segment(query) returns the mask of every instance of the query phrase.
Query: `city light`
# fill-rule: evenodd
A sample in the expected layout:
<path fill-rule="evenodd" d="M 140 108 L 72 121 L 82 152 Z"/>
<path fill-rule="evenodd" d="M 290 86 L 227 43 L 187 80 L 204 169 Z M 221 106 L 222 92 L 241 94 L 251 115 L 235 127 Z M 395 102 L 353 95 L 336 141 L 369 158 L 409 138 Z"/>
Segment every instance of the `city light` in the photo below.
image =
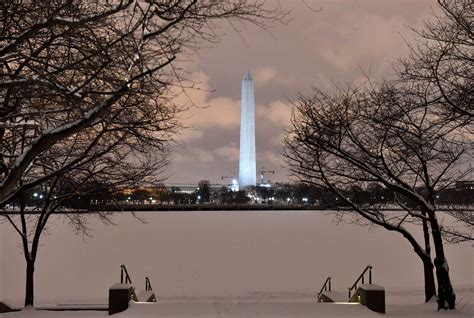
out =
<path fill-rule="evenodd" d="M 233 180 L 232 178 L 231 191 L 235 192 L 239 191 L 239 185 L 237 179 L 234 178 Z"/>

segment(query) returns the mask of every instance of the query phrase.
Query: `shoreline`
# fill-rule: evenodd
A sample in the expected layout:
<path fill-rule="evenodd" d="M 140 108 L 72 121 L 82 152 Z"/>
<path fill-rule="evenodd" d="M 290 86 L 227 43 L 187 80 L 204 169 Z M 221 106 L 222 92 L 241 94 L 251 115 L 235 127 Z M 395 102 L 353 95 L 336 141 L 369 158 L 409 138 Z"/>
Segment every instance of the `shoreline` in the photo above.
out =
<path fill-rule="evenodd" d="M 142 205 L 130 204 L 110 205 L 97 207 L 93 209 L 66 209 L 58 210 L 51 214 L 82 214 L 104 212 L 170 212 L 174 211 L 179 212 L 221 211 L 308 211 L 323 212 L 327 211 L 336 212 L 345 212 L 352 211 L 352 209 L 341 207 L 319 206 L 314 205 L 260 204 L 191 204 L 187 205 L 157 204 Z M 469 206 L 467 207 L 439 207 L 439 212 L 448 211 L 455 211 L 460 210 L 468 212 L 474 212 L 474 207 Z M 384 207 L 380 207 L 379 210 L 386 211 L 404 211 L 403 209 L 389 206 Z M 20 214 L 20 210 L 5 210 L 0 213 L 12 215 Z M 29 210 L 24 214 L 39 214 L 41 211 Z"/>

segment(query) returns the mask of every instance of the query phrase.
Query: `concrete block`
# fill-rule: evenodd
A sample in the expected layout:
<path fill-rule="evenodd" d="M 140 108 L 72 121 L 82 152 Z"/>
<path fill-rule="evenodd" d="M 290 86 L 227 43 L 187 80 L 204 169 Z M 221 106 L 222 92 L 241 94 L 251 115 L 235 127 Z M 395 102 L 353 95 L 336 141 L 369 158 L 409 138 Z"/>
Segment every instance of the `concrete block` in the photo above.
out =
<path fill-rule="evenodd" d="M 109 288 L 109 315 L 124 311 L 124 310 L 128 309 L 129 304 L 130 300 L 137 301 L 137 298 L 133 286 L 130 284 L 115 284 Z"/>
<path fill-rule="evenodd" d="M 348 302 L 358 302 L 365 306 L 373 311 L 381 313 L 385 313 L 385 291 L 383 287 L 375 284 L 362 284 L 357 290 Z"/>

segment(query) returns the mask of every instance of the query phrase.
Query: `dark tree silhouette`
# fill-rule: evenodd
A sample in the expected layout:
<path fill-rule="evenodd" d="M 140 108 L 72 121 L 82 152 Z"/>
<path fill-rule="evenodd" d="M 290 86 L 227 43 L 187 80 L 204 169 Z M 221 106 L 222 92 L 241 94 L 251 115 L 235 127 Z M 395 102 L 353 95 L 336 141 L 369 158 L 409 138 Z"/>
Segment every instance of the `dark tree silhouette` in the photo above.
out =
<path fill-rule="evenodd" d="M 294 105 L 295 109 L 285 143 L 287 159 L 293 173 L 306 182 L 326 186 L 342 201 L 366 221 L 398 233 L 408 240 L 424 264 L 425 272 L 426 301 L 434 295 L 433 266 L 430 255 L 429 229 L 434 242 L 435 257 L 434 262 L 438 284 L 438 301 L 440 308 L 455 308 L 455 296 L 450 281 L 449 272 L 437 215 L 439 210 L 436 204 L 436 194 L 465 174 L 460 163 L 468 157 L 463 142 L 458 142 L 459 135 L 452 132 L 457 128 L 457 123 L 431 112 L 431 102 L 417 94 L 410 94 L 393 86 L 383 86 L 379 88 L 339 90 L 331 95 L 318 90 L 311 96 L 300 95 Z M 356 184 L 359 188 L 379 187 L 388 189 L 403 212 L 384 212 L 379 203 L 361 204 L 348 198 L 342 189 Z M 422 223 L 425 235 L 424 244 L 420 244 L 406 227 L 406 223 Z M 414 206 L 407 205 L 408 200 L 415 202 Z"/>
<path fill-rule="evenodd" d="M 178 57 L 198 49 L 201 42 L 217 42 L 220 38 L 218 30 L 220 21 L 228 21 L 236 29 L 244 22 L 251 22 L 265 29 L 266 24 L 284 18 L 285 11 L 267 9 L 263 1 L 241 0 L 208 1 L 186 0 L 167 1 L 103 0 L 59 1 L 4 1 L 0 3 L 1 18 L 0 59 L 0 207 L 22 197 L 27 190 L 40 186 L 49 186 L 57 180 L 69 179 L 73 185 L 83 184 L 86 178 L 100 182 L 100 178 L 107 180 L 127 180 L 136 173 L 144 175 L 154 174 L 166 164 L 169 146 L 181 128 L 176 116 L 182 109 L 173 103 L 176 92 L 170 88 L 188 85 L 176 63 Z M 39 207 L 42 211 L 36 225 L 31 251 L 24 250 L 27 263 L 27 285 L 25 306 L 34 304 L 33 291 L 33 266 L 36 256 L 35 247 L 50 215 L 59 201 L 50 199 L 52 203 Z M 17 230 L 25 245 L 30 241 L 23 228 L 28 222 L 25 209 L 20 208 L 20 228 L 5 210 L 1 215 Z M 85 191 L 80 186 L 77 191 Z"/>
<path fill-rule="evenodd" d="M 471 124 L 474 114 L 474 70 L 472 53 L 474 49 L 474 40 L 473 21 L 474 3 L 470 0 L 437 0 L 440 11 L 434 18 L 424 24 L 423 28 L 415 31 L 419 37 L 416 46 L 410 45 L 411 53 L 409 57 L 401 61 L 398 69 L 402 82 L 413 82 L 423 85 L 426 91 L 430 93 L 432 100 L 436 100 L 442 114 L 447 115 L 465 125 Z"/>
<path fill-rule="evenodd" d="M 368 83 L 367 87 L 340 89 L 333 93 L 327 93 L 317 90 L 310 96 L 300 95 L 295 104 L 295 110 L 285 143 L 287 148 L 286 156 L 294 173 L 307 183 L 322 184 L 336 194 L 340 200 L 365 221 L 398 233 L 408 240 L 424 264 L 425 276 L 425 295 L 427 301 L 435 294 L 432 269 L 430 235 L 433 240 L 435 254 L 434 263 L 438 285 L 438 308 L 455 308 L 455 296 L 450 280 L 442 236 L 465 240 L 473 236 L 441 227 L 437 215 L 441 212 L 437 202 L 438 195 L 471 172 L 467 164 L 472 158 L 472 134 L 474 71 L 472 58 L 473 40 L 472 25 L 473 1 L 438 0 L 440 12 L 432 22 L 427 22 L 421 30 L 416 31 L 419 36 L 418 46 L 410 46 L 411 54 L 399 64 L 396 70 L 399 77 L 391 83 L 385 82 L 376 87 Z M 390 198 L 405 212 L 388 214 L 379 208 L 381 202 L 364 203 L 347 196 L 347 190 L 354 185 L 366 190 L 377 187 L 389 192 Z M 422 224 L 425 244 L 419 244 L 404 225 L 408 223 Z M 461 210 L 451 214 L 472 230 L 472 213 Z"/>
<path fill-rule="evenodd" d="M 248 201 L 252 200 L 247 196 L 247 192 L 244 190 L 240 190 L 236 192 L 235 201 L 235 203 L 240 204 L 245 204 L 250 202 Z"/>
<path fill-rule="evenodd" d="M 198 187 L 197 194 L 198 195 L 200 199 L 199 200 L 200 203 L 206 203 L 210 202 L 211 197 L 210 186 L 210 182 L 207 180 L 202 180 L 198 183 Z"/>

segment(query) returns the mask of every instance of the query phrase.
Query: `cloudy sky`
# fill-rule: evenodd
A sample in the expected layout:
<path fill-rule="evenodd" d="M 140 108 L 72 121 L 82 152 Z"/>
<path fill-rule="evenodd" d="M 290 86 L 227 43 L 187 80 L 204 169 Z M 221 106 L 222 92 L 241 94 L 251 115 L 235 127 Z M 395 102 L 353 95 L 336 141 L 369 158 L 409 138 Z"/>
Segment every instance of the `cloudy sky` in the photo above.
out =
<path fill-rule="evenodd" d="M 187 92 L 188 97 L 181 95 L 180 103 L 189 104 L 188 96 L 196 106 L 183 115 L 184 122 L 189 128 L 183 132 L 180 143 L 174 150 L 174 158 L 167 172 L 169 178 L 167 183 L 195 183 L 203 179 L 216 183 L 231 182 L 220 178 L 238 173 L 241 80 L 246 70 L 250 70 L 254 78 L 255 88 L 257 170 L 275 170 L 275 174 L 267 175 L 272 182 L 290 180 L 280 152 L 284 128 L 290 116 L 288 102 L 299 92 L 308 92 L 313 85 L 327 90 L 335 83 L 359 81 L 367 74 L 376 79 L 390 74 L 392 62 L 407 54 L 406 41 L 413 41 L 413 34 L 407 26 L 420 26 L 436 8 L 433 0 L 269 0 L 268 5 L 278 5 L 290 11 L 291 21 L 286 25 L 274 25 L 269 33 L 252 26 L 245 26 L 240 36 L 229 28 L 221 42 L 200 51 L 186 67 L 192 79 L 200 84 L 201 90 L 192 90 Z M 320 13 L 310 9 L 324 7 Z"/>

